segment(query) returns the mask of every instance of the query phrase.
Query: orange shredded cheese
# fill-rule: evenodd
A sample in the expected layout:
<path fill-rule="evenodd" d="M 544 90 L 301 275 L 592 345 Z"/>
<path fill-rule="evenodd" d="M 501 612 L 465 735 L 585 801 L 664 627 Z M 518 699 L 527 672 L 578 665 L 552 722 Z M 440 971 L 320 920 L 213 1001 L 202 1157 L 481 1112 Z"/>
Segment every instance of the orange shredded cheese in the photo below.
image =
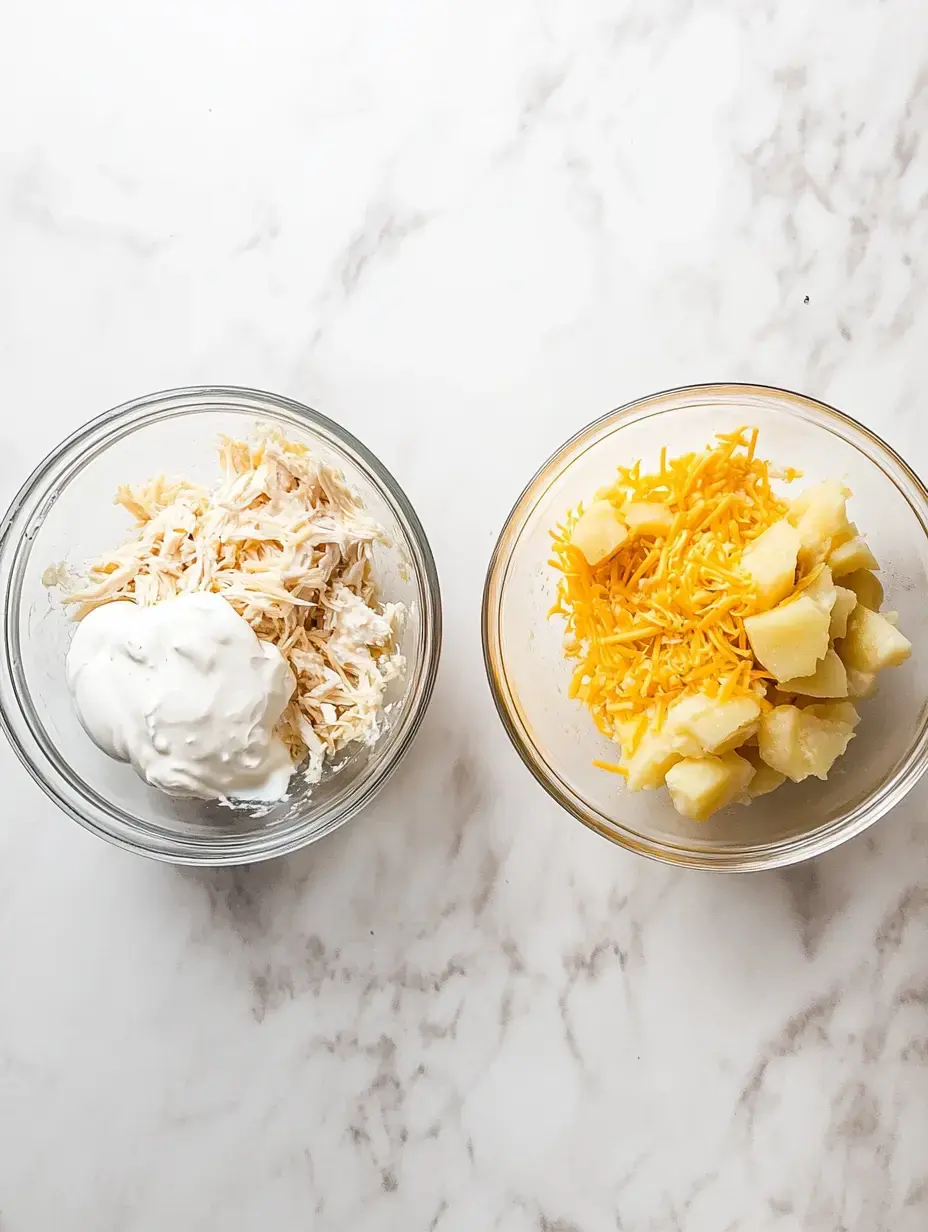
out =
<path fill-rule="evenodd" d="M 747 695 L 761 701 L 770 675 L 756 669 L 743 621 L 759 609 L 751 578 L 739 568 L 744 549 L 788 510 L 772 488 L 771 480 L 790 482 L 801 474 L 794 469 L 778 470 L 756 453 L 757 428 L 717 435 L 715 446 L 671 459 L 663 447 L 657 472 L 642 475 L 640 460 L 630 467 L 619 467 L 616 482 L 596 494 L 620 510 L 628 501 L 665 504 L 674 518 L 668 535 L 632 534 L 612 558 L 593 569 L 570 539 L 582 505 L 552 531 L 553 553 L 550 563 L 559 573 L 557 600 L 550 611 L 566 619 L 565 655 L 578 660 L 568 694 L 585 702 L 601 732 L 618 741 L 621 724 L 625 753 L 632 753 L 647 725 L 659 728 L 670 705 L 685 694 L 698 691 L 727 700 Z M 799 588 L 815 579 L 812 573 L 798 581 Z"/>
<path fill-rule="evenodd" d="M 594 760 L 593 765 L 600 769 L 626 777 L 628 774 L 628 769 L 618 764 L 605 762 L 600 760 Z"/>

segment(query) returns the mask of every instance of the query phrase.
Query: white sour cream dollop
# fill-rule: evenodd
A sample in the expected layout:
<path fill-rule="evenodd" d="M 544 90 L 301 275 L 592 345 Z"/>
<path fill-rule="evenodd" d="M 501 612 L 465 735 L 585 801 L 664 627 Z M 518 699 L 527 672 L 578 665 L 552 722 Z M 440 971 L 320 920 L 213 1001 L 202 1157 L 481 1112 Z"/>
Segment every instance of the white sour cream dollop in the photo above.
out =
<path fill-rule="evenodd" d="M 145 608 L 122 600 L 93 609 L 78 625 L 67 657 L 67 679 L 77 714 L 88 735 L 109 756 L 130 763 L 144 780 L 172 796 L 211 799 L 276 800 L 284 796 L 294 767 L 283 742 L 272 733 L 295 688 L 294 675 L 276 646 L 259 640 L 248 623 L 218 594 L 192 592 Z"/>

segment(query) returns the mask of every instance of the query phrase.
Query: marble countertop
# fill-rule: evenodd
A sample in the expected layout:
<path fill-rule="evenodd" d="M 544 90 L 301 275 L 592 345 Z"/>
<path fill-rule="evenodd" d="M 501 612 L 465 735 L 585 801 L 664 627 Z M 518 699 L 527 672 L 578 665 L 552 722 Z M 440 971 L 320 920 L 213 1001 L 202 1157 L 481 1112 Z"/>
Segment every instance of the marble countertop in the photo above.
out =
<path fill-rule="evenodd" d="M 447 633 L 439 685 L 419 741 L 374 806 L 332 838 L 290 860 L 209 874 L 160 866 L 107 847 L 55 812 L 3 744 L 0 849 L 0 1221 L 3 1232 L 257 1232 L 272 1227 L 330 1232 L 923 1232 L 928 1223 L 928 837 L 923 789 L 865 837 L 803 869 L 744 878 L 674 871 L 611 848 L 560 812 L 525 771 L 497 724 L 481 666 L 477 612 L 486 559 L 508 508 L 537 463 L 587 420 L 628 399 L 672 384 L 741 378 L 797 388 L 844 407 L 928 470 L 922 402 L 928 381 L 928 61 L 922 0 L 846 2 L 436 0 L 123 3 L 8 0 L 0 56 L 0 333 L 5 411 L 0 422 L 0 498 L 65 433 L 108 406 L 158 388 L 210 381 L 264 387 L 310 402 L 359 434 L 399 477 L 429 532 L 443 582 Z"/>

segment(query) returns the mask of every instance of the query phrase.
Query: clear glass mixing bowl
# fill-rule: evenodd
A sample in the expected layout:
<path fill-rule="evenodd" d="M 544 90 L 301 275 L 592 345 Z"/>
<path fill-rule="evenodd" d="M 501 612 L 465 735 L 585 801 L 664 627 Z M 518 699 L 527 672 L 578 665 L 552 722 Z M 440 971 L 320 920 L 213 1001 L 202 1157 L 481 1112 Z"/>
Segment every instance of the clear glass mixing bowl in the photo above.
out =
<path fill-rule="evenodd" d="M 484 594 L 482 625 L 485 662 L 496 706 L 510 739 L 535 777 L 564 808 L 604 837 L 641 854 L 689 867 L 749 871 L 792 864 L 828 850 L 868 827 L 904 797 L 925 770 L 928 754 L 928 491 L 912 469 L 875 434 L 840 412 L 807 397 L 774 388 L 740 385 L 706 385 L 658 393 L 608 414 L 572 437 L 536 474 L 518 500 L 501 533 L 490 562 Z M 732 806 L 701 825 L 678 816 L 664 791 L 630 793 L 617 777 L 593 767 L 593 759 L 615 759 L 615 746 L 600 735 L 583 706 L 566 695 L 572 669 L 562 654 L 563 623 L 546 617 L 555 597 L 556 576 L 548 565 L 549 531 L 571 507 L 614 479 L 617 464 L 656 464 L 663 444 L 672 455 L 704 447 L 714 433 L 732 430 L 745 423 L 760 428 L 759 452 L 778 463 L 803 469 L 806 484 L 830 477 L 843 477 L 854 492 L 848 509 L 880 560 L 887 608 L 898 610 L 900 627 L 913 642 L 913 656 L 904 665 L 881 674 L 877 695 L 859 704 L 862 720 L 848 752 L 825 782 L 814 779 L 786 785 L 746 807 Z"/>
<path fill-rule="evenodd" d="M 383 465 L 344 429 L 303 405 L 268 393 L 211 386 L 150 395 L 107 412 L 69 437 L 41 463 L 17 494 L 0 528 L 0 587 L 3 603 L 3 652 L 0 656 L 0 721 L 18 756 L 46 793 L 86 828 L 124 847 L 162 860 L 202 866 L 250 862 L 294 851 L 339 827 L 372 798 L 409 746 L 424 716 L 434 685 L 441 644 L 441 607 L 437 573 L 425 534 L 407 498 Z M 373 746 L 350 746 L 312 789 L 293 778 L 290 799 L 275 805 L 227 807 L 217 802 L 175 800 L 146 785 L 128 765 L 112 761 L 87 738 L 73 711 L 63 669 L 72 628 L 56 594 L 43 586 L 43 571 L 61 561 L 79 570 L 86 560 L 125 540 L 131 531 L 125 512 L 111 504 L 117 485 L 163 472 L 209 482 L 217 477 L 216 444 L 220 434 L 247 435 L 255 421 L 272 422 L 340 468 L 372 516 L 385 528 L 392 546 L 375 548 L 375 572 L 384 601 L 402 601 L 409 613 L 400 642 L 408 665 L 404 679 L 389 686 L 387 728 Z"/>

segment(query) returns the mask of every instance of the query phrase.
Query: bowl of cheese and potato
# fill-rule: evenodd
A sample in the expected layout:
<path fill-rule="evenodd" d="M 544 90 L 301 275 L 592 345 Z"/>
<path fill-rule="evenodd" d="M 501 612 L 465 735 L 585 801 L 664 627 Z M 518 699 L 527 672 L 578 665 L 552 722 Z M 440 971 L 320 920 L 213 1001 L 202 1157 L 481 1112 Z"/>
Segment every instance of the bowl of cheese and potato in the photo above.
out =
<path fill-rule="evenodd" d="M 519 498 L 500 536 L 488 570 L 483 607 L 484 654 L 496 705 L 511 740 L 535 776 L 560 804 L 597 832 L 641 854 L 692 867 L 751 870 L 788 865 L 829 849 L 869 826 L 903 797 L 928 765 L 928 695 L 921 651 L 928 628 L 928 492 L 912 469 L 882 440 L 847 416 L 807 397 L 768 387 L 714 384 L 656 394 L 617 410 L 579 432 L 544 465 Z"/>

